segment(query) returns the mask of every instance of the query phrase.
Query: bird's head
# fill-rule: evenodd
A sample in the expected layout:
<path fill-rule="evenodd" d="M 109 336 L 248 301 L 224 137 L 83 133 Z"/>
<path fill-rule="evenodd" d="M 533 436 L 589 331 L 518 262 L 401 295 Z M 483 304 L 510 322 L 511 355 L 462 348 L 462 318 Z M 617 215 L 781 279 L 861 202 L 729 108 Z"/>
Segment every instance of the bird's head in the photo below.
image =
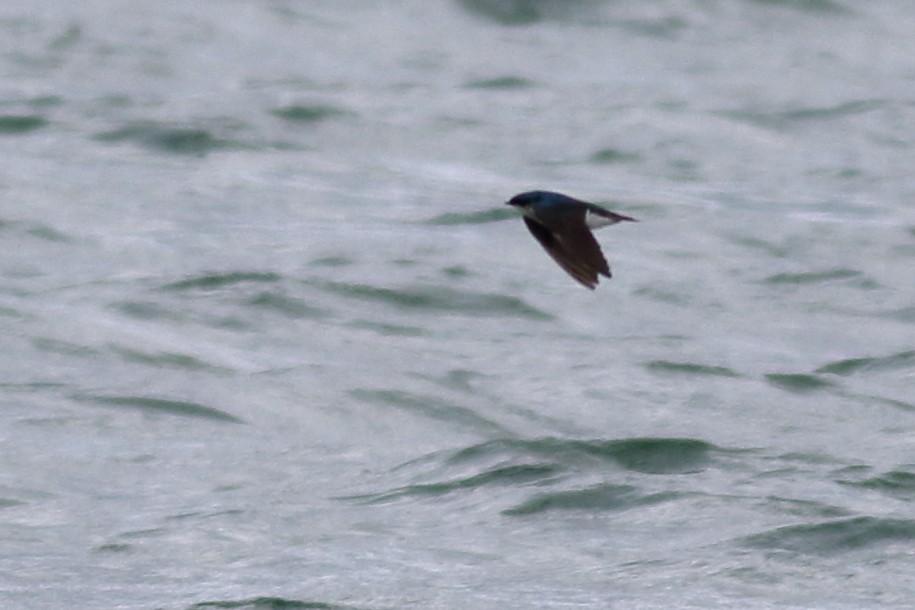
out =
<path fill-rule="evenodd" d="M 523 209 L 527 209 L 540 203 L 547 199 L 550 194 L 544 191 L 529 191 L 514 196 L 506 202 L 507 205 L 511 205 Z"/>

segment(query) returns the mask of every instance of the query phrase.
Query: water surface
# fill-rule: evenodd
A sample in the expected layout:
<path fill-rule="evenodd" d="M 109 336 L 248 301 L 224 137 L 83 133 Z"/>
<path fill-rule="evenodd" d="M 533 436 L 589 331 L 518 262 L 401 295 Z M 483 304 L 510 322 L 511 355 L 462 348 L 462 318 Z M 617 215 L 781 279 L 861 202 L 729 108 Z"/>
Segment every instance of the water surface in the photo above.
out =
<path fill-rule="evenodd" d="M 199 2 L 192 5 L 41 2 L 0 8 L 0 139 L 5 161 L 0 177 L 0 401 L 1 598 L 12 608 L 905 608 L 912 602 L 915 538 L 915 178 L 914 8 L 899 1 L 579 2 L 471 0 L 423 2 Z M 598 232 L 615 275 L 591 293 L 555 266 L 502 201 L 531 188 L 548 188 L 598 202 L 642 221 Z"/>

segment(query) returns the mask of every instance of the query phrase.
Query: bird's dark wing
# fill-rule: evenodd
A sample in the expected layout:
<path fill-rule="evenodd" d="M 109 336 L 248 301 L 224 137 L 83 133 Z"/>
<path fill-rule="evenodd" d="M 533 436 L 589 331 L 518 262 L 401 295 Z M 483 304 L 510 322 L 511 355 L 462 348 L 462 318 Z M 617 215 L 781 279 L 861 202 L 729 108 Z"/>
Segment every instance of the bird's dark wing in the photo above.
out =
<path fill-rule="evenodd" d="M 586 287 L 592 290 L 598 285 L 598 273 L 611 278 L 611 272 L 599 246 L 590 230 L 582 223 L 569 222 L 563 223 L 559 231 L 554 231 L 542 224 L 525 216 L 523 220 L 532 234 L 554 260 L 572 277 Z"/>

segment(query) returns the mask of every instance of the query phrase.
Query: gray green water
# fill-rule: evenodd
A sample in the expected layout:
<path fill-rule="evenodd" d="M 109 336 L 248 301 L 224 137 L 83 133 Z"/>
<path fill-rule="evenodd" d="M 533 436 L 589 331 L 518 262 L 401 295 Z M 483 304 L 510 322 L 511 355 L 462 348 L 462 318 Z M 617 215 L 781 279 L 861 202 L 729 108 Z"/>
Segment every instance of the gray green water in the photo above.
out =
<path fill-rule="evenodd" d="M 82 3 L 41 0 L 0 7 L 0 329 L 0 601 L 8 608 L 907 608 L 915 594 L 915 65 L 915 5 L 905 1 L 515 1 Z M 564 191 L 641 219 L 597 233 L 616 275 L 592 293 L 578 286 L 545 255 L 503 200 L 531 187 Z"/>

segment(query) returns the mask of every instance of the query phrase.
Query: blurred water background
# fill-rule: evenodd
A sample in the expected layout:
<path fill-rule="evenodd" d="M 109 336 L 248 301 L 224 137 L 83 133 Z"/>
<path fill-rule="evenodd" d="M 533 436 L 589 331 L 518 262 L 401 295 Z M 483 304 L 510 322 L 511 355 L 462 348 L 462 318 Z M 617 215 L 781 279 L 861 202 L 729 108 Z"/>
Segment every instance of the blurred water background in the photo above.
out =
<path fill-rule="evenodd" d="M 0 7 L 0 326 L 0 599 L 4 608 L 422 608 L 908 608 L 915 596 L 915 6 L 905 0 L 606 0 L 240 1 L 158 2 L 34 0 Z M 593 293 L 580 287 L 551 262 L 504 200 L 533 187 L 562 191 L 642 220 L 597 232 L 615 273 Z"/>

